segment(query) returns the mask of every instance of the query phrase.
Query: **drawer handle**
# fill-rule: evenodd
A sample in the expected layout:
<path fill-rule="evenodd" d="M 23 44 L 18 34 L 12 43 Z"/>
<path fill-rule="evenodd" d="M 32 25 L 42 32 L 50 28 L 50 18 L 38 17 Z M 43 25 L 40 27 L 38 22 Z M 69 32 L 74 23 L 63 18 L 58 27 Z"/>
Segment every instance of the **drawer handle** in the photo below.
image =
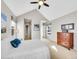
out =
<path fill-rule="evenodd" d="M 66 42 L 65 44 L 67 44 Z"/>
<path fill-rule="evenodd" d="M 64 39 L 66 40 L 66 36 Z"/>

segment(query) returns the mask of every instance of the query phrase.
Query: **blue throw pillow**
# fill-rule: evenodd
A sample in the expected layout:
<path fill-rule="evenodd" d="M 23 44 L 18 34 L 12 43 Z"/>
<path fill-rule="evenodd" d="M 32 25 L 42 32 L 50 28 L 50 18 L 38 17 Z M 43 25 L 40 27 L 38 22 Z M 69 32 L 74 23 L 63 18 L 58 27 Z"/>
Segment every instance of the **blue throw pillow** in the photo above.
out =
<path fill-rule="evenodd" d="M 17 48 L 21 42 L 17 37 L 16 39 L 15 39 L 11 41 L 10 40 L 11 45 L 15 48 Z"/>

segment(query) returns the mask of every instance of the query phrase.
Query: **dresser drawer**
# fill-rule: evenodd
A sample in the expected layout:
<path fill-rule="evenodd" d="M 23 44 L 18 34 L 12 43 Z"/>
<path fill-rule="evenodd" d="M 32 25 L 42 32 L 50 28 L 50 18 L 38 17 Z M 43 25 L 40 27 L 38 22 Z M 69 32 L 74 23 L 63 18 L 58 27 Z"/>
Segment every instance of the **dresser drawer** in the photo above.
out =
<path fill-rule="evenodd" d="M 62 45 L 69 46 L 70 45 L 69 42 L 63 42 Z"/>

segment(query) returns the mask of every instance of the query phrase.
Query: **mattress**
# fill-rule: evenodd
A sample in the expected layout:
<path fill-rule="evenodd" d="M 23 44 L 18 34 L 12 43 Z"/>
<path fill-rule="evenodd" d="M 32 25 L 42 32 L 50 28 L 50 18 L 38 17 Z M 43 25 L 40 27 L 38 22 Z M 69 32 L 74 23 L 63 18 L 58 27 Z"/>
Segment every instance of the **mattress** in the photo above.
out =
<path fill-rule="evenodd" d="M 1 48 L 2 49 L 2 56 L 1 56 L 2 58 L 1 59 L 50 59 L 50 52 L 48 46 L 43 42 L 41 40 L 26 40 L 26 41 L 22 41 L 22 42 L 18 48 L 14 48 L 12 46 L 10 46 L 9 47 L 5 49 L 5 47 L 4 48 L 2 48 L 3 46 Z M 10 45 L 9 42 L 7 42 L 9 46 Z M 9 48 L 11 48 L 9 49 Z M 3 43 L 2 43 L 3 44 Z M 5 45 L 4 46 L 5 46 Z M 7 46 L 6 47 L 7 47 Z M 8 49 L 8 50 L 7 50 Z"/>

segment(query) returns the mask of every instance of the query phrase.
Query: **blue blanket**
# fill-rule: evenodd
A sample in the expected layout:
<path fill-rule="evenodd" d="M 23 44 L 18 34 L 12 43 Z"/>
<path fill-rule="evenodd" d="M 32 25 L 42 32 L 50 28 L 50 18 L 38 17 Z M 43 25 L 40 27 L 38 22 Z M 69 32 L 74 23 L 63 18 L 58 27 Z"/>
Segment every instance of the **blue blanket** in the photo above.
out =
<path fill-rule="evenodd" d="M 17 48 L 21 42 L 17 37 L 16 39 L 15 39 L 11 41 L 10 40 L 11 45 L 15 48 Z"/>

